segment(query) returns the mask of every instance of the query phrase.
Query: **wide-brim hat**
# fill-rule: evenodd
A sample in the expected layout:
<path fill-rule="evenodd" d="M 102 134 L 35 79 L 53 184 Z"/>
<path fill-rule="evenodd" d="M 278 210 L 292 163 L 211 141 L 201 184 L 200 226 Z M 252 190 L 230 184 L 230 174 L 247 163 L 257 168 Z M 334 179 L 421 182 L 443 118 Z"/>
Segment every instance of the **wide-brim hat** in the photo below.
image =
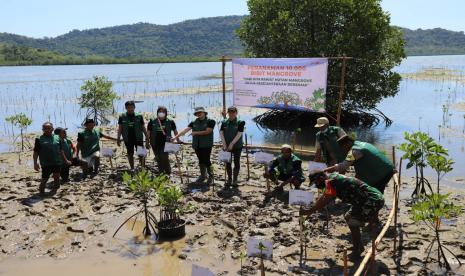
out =
<path fill-rule="evenodd" d="M 201 112 L 205 113 L 207 116 L 208 112 L 206 112 L 204 107 L 196 107 L 194 110 L 194 115 L 196 115 Z"/>
<path fill-rule="evenodd" d="M 322 127 L 326 125 L 329 125 L 329 120 L 325 117 L 321 117 L 317 119 L 317 125 L 316 123 L 315 127 Z"/>
<path fill-rule="evenodd" d="M 281 149 L 290 149 L 292 152 L 292 146 L 291 146 L 288 144 L 283 144 L 282 146 L 281 144 Z"/>

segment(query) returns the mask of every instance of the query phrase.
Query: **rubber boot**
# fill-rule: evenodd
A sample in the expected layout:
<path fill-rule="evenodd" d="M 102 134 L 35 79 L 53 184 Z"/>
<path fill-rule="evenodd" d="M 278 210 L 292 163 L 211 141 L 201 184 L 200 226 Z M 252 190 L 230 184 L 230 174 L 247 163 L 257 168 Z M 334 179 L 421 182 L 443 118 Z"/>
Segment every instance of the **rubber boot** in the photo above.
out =
<path fill-rule="evenodd" d="M 238 186 L 238 182 L 239 168 L 234 168 L 234 172 L 233 177 L 232 186 L 236 187 Z"/>
<path fill-rule="evenodd" d="M 358 260 L 363 252 L 363 246 L 361 242 L 361 240 L 360 227 L 353 226 L 349 226 L 350 232 L 351 232 L 353 248 L 352 252 L 351 257 Z"/>
<path fill-rule="evenodd" d="M 100 162 L 100 158 L 98 157 L 96 157 L 94 161 L 94 170 L 93 172 L 94 174 L 98 174 L 99 170 Z"/>
<path fill-rule="evenodd" d="M 207 167 L 208 177 L 207 181 L 207 185 L 209 185 L 213 184 L 214 180 L 213 168 L 214 167 L 211 166 Z"/>
<path fill-rule="evenodd" d="M 39 188 L 39 192 L 40 194 L 44 194 L 45 192 L 46 185 L 46 181 L 41 180 L 41 182 Z"/>
<path fill-rule="evenodd" d="M 205 181 L 206 177 L 206 169 L 207 169 L 205 165 L 203 164 L 199 164 L 200 174 L 200 176 L 196 179 L 195 183 L 197 184 L 201 184 Z"/>
<path fill-rule="evenodd" d="M 229 164 L 226 166 L 227 176 L 226 186 L 231 186 L 232 182 L 232 169 L 230 165 Z"/>

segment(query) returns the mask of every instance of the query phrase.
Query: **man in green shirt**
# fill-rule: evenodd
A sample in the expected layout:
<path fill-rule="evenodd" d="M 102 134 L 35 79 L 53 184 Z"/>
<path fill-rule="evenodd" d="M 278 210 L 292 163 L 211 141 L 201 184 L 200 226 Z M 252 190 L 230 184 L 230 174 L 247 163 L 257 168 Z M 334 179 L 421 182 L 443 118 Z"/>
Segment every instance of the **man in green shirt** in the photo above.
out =
<path fill-rule="evenodd" d="M 376 188 L 383 194 L 386 187 L 395 171 L 393 163 L 386 157 L 387 156 L 371 144 L 366 142 L 357 141 L 346 135 L 337 140 L 339 144 L 345 153 L 347 153 L 345 160 L 332 167 L 325 169 L 326 172 L 332 172 L 337 171 L 344 174 L 350 166 L 354 166 L 355 172 L 356 173 L 355 177 Z"/>
<path fill-rule="evenodd" d="M 60 187 L 59 177 L 60 179 L 60 169 L 63 163 L 62 157 L 60 153 L 60 140 L 58 136 L 53 134 L 53 124 L 49 122 L 45 122 L 42 126 L 43 134 L 39 137 L 35 139 L 33 158 L 34 167 L 35 171 L 39 171 L 42 168 L 41 182 L 39 187 L 39 191 L 42 195 L 45 192 L 46 184 L 50 176 L 53 175 L 54 182 L 53 189 L 54 191 Z M 40 166 L 38 162 L 38 158 L 40 161 Z"/>
<path fill-rule="evenodd" d="M 343 161 L 345 156 L 341 148 L 337 142 L 337 140 L 346 134 L 342 128 L 335 126 L 329 126 L 329 120 L 325 117 L 321 117 L 317 119 L 316 128 L 319 128 L 319 130 L 316 134 L 316 141 L 315 146 L 316 152 L 314 162 L 325 162 L 328 166 L 332 166 L 338 163 Z"/>
<path fill-rule="evenodd" d="M 281 153 L 278 157 L 274 159 L 264 175 L 264 177 L 271 180 L 275 182 L 282 181 L 282 183 L 275 188 L 274 193 L 282 193 L 285 185 L 288 184 L 293 185 L 295 189 L 299 189 L 301 185 L 305 180 L 302 169 L 302 161 L 297 156 L 292 153 L 292 146 L 285 144 L 281 146 Z"/>
<path fill-rule="evenodd" d="M 60 175 L 63 182 L 69 182 L 69 171 L 71 166 L 75 166 L 80 165 L 79 160 L 73 157 L 76 150 L 75 146 L 70 139 L 67 138 L 66 128 L 58 127 L 54 130 L 54 134 L 59 136 L 60 140 L 60 149 L 61 155 L 63 159 L 63 164 L 60 170 Z"/>
<path fill-rule="evenodd" d="M 214 138 L 213 130 L 215 126 L 216 122 L 213 120 L 208 118 L 207 115 L 208 114 L 203 107 L 197 107 L 194 111 L 194 115 L 198 118 L 190 123 L 187 128 L 186 128 L 172 138 L 171 141 L 173 142 L 181 136 L 192 130 L 192 146 L 197 156 L 199 161 L 200 175 L 195 182 L 198 184 L 202 184 L 205 180 L 208 171 L 208 176 L 207 185 L 213 184 L 214 178 L 213 170 L 210 158 L 213 145 L 213 136 Z"/>
<path fill-rule="evenodd" d="M 134 151 L 137 150 L 137 147 L 143 147 L 144 145 L 143 138 L 146 137 L 146 143 L 145 145 L 148 150 L 149 146 L 149 141 L 143 117 L 140 113 L 135 113 L 135 101 L 127 101 L 125 104 L 126 112 L 120 115 L 118 120 L 118 124 L 117 143 L 119 147 L 121 144 L 121 137 L 122 135 L 127 151 L 128 159 L 130 166 L 131 170 L 134 170 Z M 145 157 L 139 155 L 139 160 L 140 166 L 143 166 L 144 164 Z"/>
<path fill-rule="evenodd" d="M 223 150 L 230 152 L 234 160 L 234 174 L 232 178 L 232 168 L 231 163 L 226 163 L 227 177 L 227 186 L 231 186 L 237 187 L 238 177 L 240 169 L 240 158 L 242 151 L 243 146 L 242 135 L 244 131 L 245 122 L 237 118 L 237 114 L 238 112 L 236 107 L 232 106 L 227 109 L 228 119 L 224 120 L 221 125 L 220 131 L 220 135 L 223 146 Z"/>
<path fill-rule="evenodd" d="M 363 246 L 361 240 L 360 226 L 361 227 L 368 222 L 373 228 L 378 221 L 378 215 L 379 211 L 384 205 L 384 198 L 382 193 L 375 188 L 356 178 L 352 177 L 348 177 L 337 173 L 333 173 L 328 176 L 325 172 L 320 171 L 309 174 L 310 183 L 315 184 L 318 189 L 324 189 L 324 194 L 317 201 L 313 207 L 307 210 L 301 210 L 300 215 L 310 215 L 315 212 L 321 210 L 331 202 L 335 197 L 339 198 L 342 202 L 351 204 L 351 209 L 345 215 L 345 219 L 351 232 L 353 245 L 352 256 L 358 259 L 363 251 Z"/>
<path fill-rule="evenodd" d="M 117 139 L 103 134 L 100 129 L 94 129 L 95 123 L 93 119 L 86 119 L 84 126 L 86 126 L 84 130 L 78 133 L 77 145 L 77 149 L 75 155 L 76 159 L 81 152 L 82 160 L 85 161 L 82 166 L 83 172 L 84 178 L 89 171 L 93 171 L 94 175 L 98 173 L 100 161 L 100 138 L 105 138 L 116 141 Z"/>

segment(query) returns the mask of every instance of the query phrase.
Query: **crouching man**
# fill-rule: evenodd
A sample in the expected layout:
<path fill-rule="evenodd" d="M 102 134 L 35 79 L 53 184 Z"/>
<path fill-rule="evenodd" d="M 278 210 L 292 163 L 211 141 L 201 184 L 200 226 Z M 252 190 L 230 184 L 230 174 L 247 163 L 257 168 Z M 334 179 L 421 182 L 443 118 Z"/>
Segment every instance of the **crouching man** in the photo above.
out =
<path fill-rule="evenodd" d="M 273 193 L 281 193 L 284 191 L 283 187 L 288 184 L 293 185 L 295 189 L 299 189 L 301 185 L 305 180 L 302 170 L 302 162 L 297 156 L 292 153 L 292 146 L 285 144 L 281 146 L 281 154 L 275 159 L 273 161 L 264 175 L 265 178 L 269 179 L 278 184 Z M 282 180 L 281 184 L 277 183 Z"/>
<path fill-rule="evenodd" d="M 335 173 L 328 175 L 324 172 L 312 172 L 309 177 L 311 184 L 315 184 L 318 189 L 324 189 L 324 194 L 317 201 L 313 207 L 307 210 L 301 210 L 301 215 L 309 215 L 324 208 L 335 196 L 343 201 L 351 205 L 351 209 L 346 213 L 345 218 L 351 232 L 353 247 L 351 256 L 359 259 L 364 247 L 361 242 L 361 236 L 360 229 L 367 221 L 372 227 L 378 220 L 378 213 L 384 204 L 383 194 L 375 188 L 370 186 L 358 179 L 353 177 L 349 177 Z"/>
<path fill-rule="evenodd" d="M 84 130 L 78 133 L 77 145 L 77 149 L 75 154 L 75 158 L 78 158 L 79 152 L 81 152 L 82 159 L 82 163 L 83 177 L 86 177 L 87 173 L 92 172 L 96 175 L 98 173 L 100 161 L 100 138 L 105 138 L 116 141 L 117 139 L 103 134 L 100 129 L 94 129 L 95 123 L 93 119 L 86 119 L 84 126 L 86 126 Z"/>

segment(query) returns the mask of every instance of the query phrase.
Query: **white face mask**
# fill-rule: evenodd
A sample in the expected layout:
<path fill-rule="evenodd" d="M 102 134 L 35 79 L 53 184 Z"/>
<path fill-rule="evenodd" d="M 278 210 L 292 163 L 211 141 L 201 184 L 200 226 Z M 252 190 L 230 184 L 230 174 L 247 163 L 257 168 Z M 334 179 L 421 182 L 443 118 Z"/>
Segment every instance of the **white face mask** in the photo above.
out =
<path fill-rule="evenodd" d="M 159 118 L 165 118 L 166 114 L 162 112 L 160 112 L 157 114 Z"/>

